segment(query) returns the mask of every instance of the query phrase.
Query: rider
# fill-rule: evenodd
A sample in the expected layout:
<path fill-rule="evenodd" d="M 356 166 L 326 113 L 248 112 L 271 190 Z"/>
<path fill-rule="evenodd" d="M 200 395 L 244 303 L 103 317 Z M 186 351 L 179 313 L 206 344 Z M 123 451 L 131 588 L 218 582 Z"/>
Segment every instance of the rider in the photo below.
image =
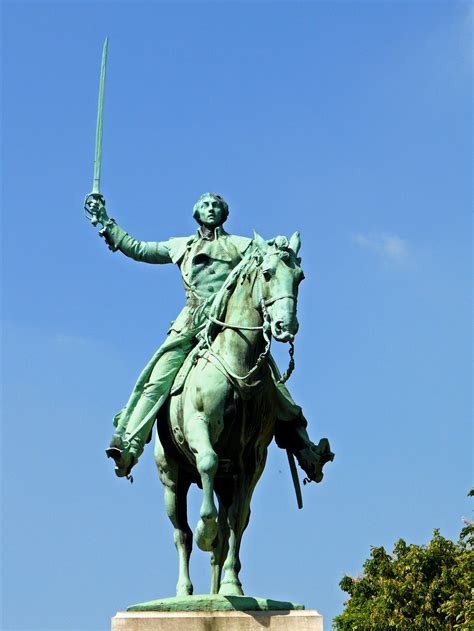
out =
<path fill-rule="evenodd" d="M 187 299 L 185 306 L 171 326 L 166 340 L 156 352 L 142 372 L 125 407 L 114 418 L 115 432 L 107 452 L 115 461 L 115 471 L 118 477 L 128 476 L 141 454 L 148 439 L 159 409 L 167 399 L 177 373 L 189 353 L 196 344 L 198 334 L 203 328 L 206 320 L 205 311 L 233 268 L 241 261 L 252 239 L 228 234 L 223 227 L 229 213 L 227 204 L 222 197 L 214 193 L 203 193 L 195 204 L 193 215 L 199 225 L 196 235 L 180 238 L 173 238 L 165 242 L 144 242 L 133 238 L 118 225 L 113 218 L 109 218 L 104 205 L 98 201 L 91 202 L 92 216 L 103 226 L 99 233 L 105 240 L 112 251 L 120 250 L 125 255 L 139 261 L 158 264 L 175 263 L 180 269 Z M 333 457 L 324 438 L 317 447 L 310 440 L 306 430 L 307 422 L 300 407 L 294 402 L 286 386 L 275 381 L 278 404 L 278 419 L 276 440 L 279 447 L 290 449 L 296 456 L 300 465 L 311 480 L 320 481 L 322 465 Z"/>

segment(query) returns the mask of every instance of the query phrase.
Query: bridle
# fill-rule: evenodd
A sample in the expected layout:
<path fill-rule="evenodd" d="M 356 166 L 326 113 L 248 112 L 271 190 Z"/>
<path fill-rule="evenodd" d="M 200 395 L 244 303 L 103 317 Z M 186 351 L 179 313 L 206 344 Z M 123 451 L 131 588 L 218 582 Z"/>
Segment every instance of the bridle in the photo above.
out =
<path fill-rule="evenodd" d="M 238 375 L 232 371 L 228 365 L 212 348 L 212 343 L 209 337 L 209 326 L 206 326 L 204 333 L 204 339 L 207 353 L 223 368 L 224 372 L 237 382 L 245 382 L 251 377 L 259 371 L 268 357 L 270 352 L 272 336 L 271 327 L 271 321 L 267 307 L 282 299 L 288 298 L 297 301 L 294 295 L 286 294 L 271 298 L 267 300 L 263 299 L 262 284 L 262 273 L 259 269 L 260 293 L 261 297 L 260 302 L 260 309 L 263 320 L 263 324 L 259 326 L 252 326 L 238 325 L 221 321 L 210 314 L 206 314 L 207 319 L 214 324 L 229 329 L 239 331 L 262 331 L 265 344 L 264 350 L 259 355 L 253 367 L 244 375 Z M 277 383 L 284 384 L 290 377 L 295 368 L 294 353 L 294 343 L 290 339 L 289 344 L 290 345 L 289 352 L 290 357 L 288 367 Z"/>

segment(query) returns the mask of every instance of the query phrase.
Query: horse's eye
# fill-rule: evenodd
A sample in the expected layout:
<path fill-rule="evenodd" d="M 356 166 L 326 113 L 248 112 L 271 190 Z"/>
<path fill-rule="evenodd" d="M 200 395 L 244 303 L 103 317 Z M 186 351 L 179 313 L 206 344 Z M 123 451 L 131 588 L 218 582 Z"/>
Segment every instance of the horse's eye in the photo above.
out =
<path fill-rule="evenodd" d="M 272 275 L 271 276 L 271 271 L 268 269 L 262 271 L 262 274 L 265 281 L 269 281 L 270 280 Z"/>

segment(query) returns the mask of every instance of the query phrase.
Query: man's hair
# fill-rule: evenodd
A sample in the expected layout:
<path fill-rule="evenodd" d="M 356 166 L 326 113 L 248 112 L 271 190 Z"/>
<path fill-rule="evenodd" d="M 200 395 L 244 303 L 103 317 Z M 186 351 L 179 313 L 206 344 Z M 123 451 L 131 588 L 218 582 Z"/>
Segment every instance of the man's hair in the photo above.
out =
<path fill-rule="evenodd" d="M 223 197 L 216 193 L 206 192 L 199 197 L 193 208 L 193 216 L 196 221 L 200 224 L 199 210 L 200 204 L 202 200 L 208 197 L 212 198 L 220 202 L 222 206 L 223 210 L 223 215 L 222 224 L 227 220 L 229 214 L 229 210 L 227 202 L 225 201 Z"/>

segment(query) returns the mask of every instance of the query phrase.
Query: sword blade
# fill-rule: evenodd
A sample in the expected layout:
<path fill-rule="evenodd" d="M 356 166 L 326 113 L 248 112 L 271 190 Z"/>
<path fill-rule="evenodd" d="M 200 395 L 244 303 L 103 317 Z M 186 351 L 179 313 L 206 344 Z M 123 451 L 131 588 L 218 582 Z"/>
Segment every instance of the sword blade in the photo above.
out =
<path fill-rule="evenodd" d="M 102 146 L 103 118 L 104 95 L 105 89 L 106 67 L 108 47 L 108 37 L 106 37 L 103 47 L 99 91 L 98 108 L 96 132 L 96 138 L 93 181 L 92 193 L 96 194 L 100 193 L 100 182 L 101 168 Z"/>
<path fill-rule="evenodd" d="M 296 495 L 298 508 L 301 509 L 303 508 L 303 501 L 301 492 L 301 488 L 296 467 L 295 460 L 292 452 L 287 448 L 286 450 L 291 473 Z"/>

